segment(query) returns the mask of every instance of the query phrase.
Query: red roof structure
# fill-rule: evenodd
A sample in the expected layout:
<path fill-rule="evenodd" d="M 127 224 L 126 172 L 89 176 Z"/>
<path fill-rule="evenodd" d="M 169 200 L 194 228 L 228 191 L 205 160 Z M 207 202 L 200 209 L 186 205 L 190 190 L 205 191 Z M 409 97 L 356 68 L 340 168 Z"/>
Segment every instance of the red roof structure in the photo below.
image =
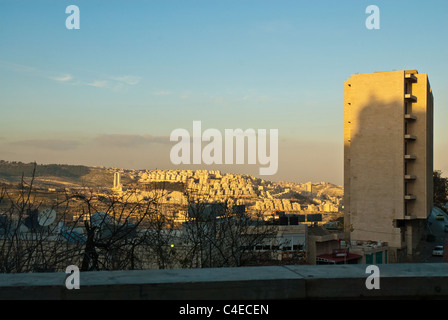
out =
<path fill-rule="evenodd" d="M 316 258 L 316 262 L 322 264 L 352 264 L 357 263 L 358 259 L 359 259 L 363 256 L 362 255 L 350 253 L 348 248 L 344 248 L 346 249 L 334 249 L 332 253 L 330 254 L 322 254 L 317 256 Z"/>

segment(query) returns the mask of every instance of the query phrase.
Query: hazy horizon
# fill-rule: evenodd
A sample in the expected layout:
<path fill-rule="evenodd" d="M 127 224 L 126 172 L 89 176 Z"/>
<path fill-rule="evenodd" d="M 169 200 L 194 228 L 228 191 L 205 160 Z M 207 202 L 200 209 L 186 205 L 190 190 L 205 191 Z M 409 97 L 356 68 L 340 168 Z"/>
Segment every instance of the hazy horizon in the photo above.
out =
<path fill-rule="evenodd" d="M 1 117 L 0 122 L 0 159 L 11 161 L 70 164 L 138 169 L 203 169 L 257 175 L 260 165 L 203 165 L 175 166 L 170 162 L 170 133 L 179 127 L 191 132 L 193 120 L 201 120 L 204 129 L 278 129 L 278 173 L 261 178 L 273 181 L 343 183 L 343 138 L 344 82 L 351 74 L 384 71 L 417 69 L 419 73 L 427 73 L 434 95 L 434 169 L 448 175 L 448 129 L 446 125 L 448 119 L 447 62 L 448 43 L 445 39 L 448 22 L 445 15 L 448 3 L 443 1 L 376 1 L 381 17 L 380 30 L 368 30 L 365 25 L 367 1 L 346 2 L 322 1 L 223 0 L 219 1 L 194 0 L 154 1 L 54 1 L 3 1 L 0 5 L 0 37 L 3 41 L 0 56 Z M 74 4 L 80 9 L 80 30 L 66 29 L 66 7 Z"/>

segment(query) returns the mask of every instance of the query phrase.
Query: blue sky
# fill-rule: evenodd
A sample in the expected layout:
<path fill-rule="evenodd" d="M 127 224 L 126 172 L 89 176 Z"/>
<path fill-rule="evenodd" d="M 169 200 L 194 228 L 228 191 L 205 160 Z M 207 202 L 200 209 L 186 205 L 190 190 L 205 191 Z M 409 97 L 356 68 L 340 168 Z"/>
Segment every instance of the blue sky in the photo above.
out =
<path fill-rule="evenodd" d="M 308 181 L 326 181 L 342 184 L 343 170 L 343 83 L 351 74 L 393 70 L 412 69 L 428 74 L 435 97 L 435 168 L 448 173 L 447 130 L 444 126 L 448 119 L 447 64 L 448 1 L 368 1 L 350 0 L 330 1 L 240 0 L 80 1 L 16 1 L 0 0 L 0 111 L 0 159 L 12 160 L 111 166 L 142 169 L 175 168 L 169 161 L 170 144 L 163 140 L 176 128 L 192 129 L 192 120 L 201 120 L 204 128 L 272 128 L 279 129 L 279 172 L 271 180 Z M 380 30 L 368 30 L 365 26 L 366 6 L 376 4 L 380 10 Z M 72 3 L 80 8 L 80 30 L 67 30 L 65 8 Z M 233 166 L 222 171 L 256 173 L 258 168 Z"/>

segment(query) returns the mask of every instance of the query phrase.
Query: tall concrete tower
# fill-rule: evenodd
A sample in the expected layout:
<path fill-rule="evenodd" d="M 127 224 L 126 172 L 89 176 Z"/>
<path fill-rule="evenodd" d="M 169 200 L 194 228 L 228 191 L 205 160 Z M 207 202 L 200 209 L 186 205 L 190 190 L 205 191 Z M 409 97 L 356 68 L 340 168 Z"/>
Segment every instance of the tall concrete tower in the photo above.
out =
<path fill-rule="evenodd" d="M 121 177 L 119 172 L 115 172 L 114 175 L 114 182 L 113 189 L 119 191 L 123 190 L 122 189 L 121 181 Z"/>
<path fill-rule="evenodd" d="M 394 71 L 352 75 L 345 83 L 344 110 L 344 213 L 345 229 L 349 232 L 351 240 L 370 240 L 387 242 L 390 249 L 389 261 L 402 261 L 407 255 L 412 254 L 424 234 L 425 222 L 432 209 L 433 191 L 433 97 L 427 74 L 418 74 L 417 70 Z"/>

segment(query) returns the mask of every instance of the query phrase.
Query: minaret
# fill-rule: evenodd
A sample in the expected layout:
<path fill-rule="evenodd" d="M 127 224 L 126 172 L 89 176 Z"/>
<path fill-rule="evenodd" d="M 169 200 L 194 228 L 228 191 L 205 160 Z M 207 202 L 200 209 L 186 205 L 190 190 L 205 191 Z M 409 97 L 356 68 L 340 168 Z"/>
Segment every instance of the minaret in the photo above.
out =
<path fill-rule="evenodd" d="M 121 179 L 120 174 L 119 172 L 115 172 L 114 175 L 114 182 L 113 189 L 117 191 L 122 191 Z"/>

